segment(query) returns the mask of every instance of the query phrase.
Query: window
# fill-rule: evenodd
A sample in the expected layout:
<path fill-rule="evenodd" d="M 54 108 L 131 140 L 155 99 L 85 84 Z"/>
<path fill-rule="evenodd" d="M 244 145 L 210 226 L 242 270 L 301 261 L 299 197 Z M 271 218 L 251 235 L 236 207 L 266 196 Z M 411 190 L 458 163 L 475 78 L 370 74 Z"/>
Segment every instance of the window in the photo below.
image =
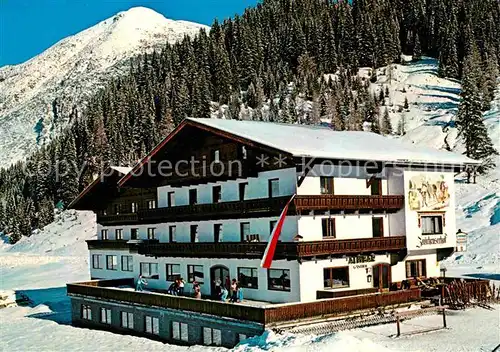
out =
<path fill-rule="evenodd" d="M 238 268 L 238 279 L 241 286 L 244 287 L 254 289 L 258 289 L 258 272 L 257 268 L 248 268 L 240 267 L 242 268 Z"/>
<path fill-rule="evenodd" d="M 273 220 L 274 221 L 270 221 L 269 224 L 269 232 L 271 236 L 272 232 L 274 229 L 277 223 L 277 221 Z"/>
<path fill-rule="evenodd" d="M 193 283 L 195 281 L 201 284 L 203 284 L 204 279 L 203 266 L 201 265 L 189 265 L 187 266 L 188 272 L 188 281 L 189 283 Z"/>
<path fill-rule="evenodd" d="M 147 235 L 149 240 L 154 240 L 155 238 L 155 230 L 157 229 L 153 228 L 148 228 L 147 231 Z"/>
<path fill-rule="evenodd" d="M 169 226 L 169 242 L 173 243 L 176 242 L 176 226 Z"/>
<path fill-rule="evenodd" d="M 115 214 L 117 214 L 117 215 L 121 213 L 121 205 L 119 204 L 115 204 L 114 206 Z"/>
<path fill-rule="evenodd" d="M 190 228 L 190 238 L 192 243 L 199 242 L 198 235 L 198 225 L 191 225 Z"/>
<path fill-rule="evenodd" d="M 382 180 L 379 178 L 374 178 L 371 182 L 371 186 L 370 184 L 371 190 L 371 195 L 382 195 Z"/>
<path fill-rule="evenodd" d="M 384 235 L 383 222 L 383 218 L 381 217 L 373 217 L 372 220 L 372 229 L 373 237 L 383 237 Z"/>
<path fill-rule="evenodd" d="M 117 256 L 115 255 L 107 255 L 106 258 L 106 263 L 107 270 L 117 270 L 118 263 Z"/>
<path fill-rule="evenodd" d="M 180 270 L 180 265 L 178 264 L 166 264 L 166 281 L 175 281 L 175 280 L 180 278 L 181 277 Z"/>
<path fill-rule="evenodd" d="M 92 257 L 92 265 L 93 269 L 103 269 L 102 255 L 100 254 L 93 254 Z"/>
<path fill-rule="evenodd" d="M 423 235 L 442 234 L 443 232 L 443 218 L 442 214 L 437 216 L 421 216 L 421 221 L 422 233 Z"/>
<path fill-rule="evenodd" d="M 137 240 L 138 238 L 138 229 L 136 228 L 132 228 L 131 231 L 131 240 Z"/>
<path fill-rule="evenodd" d="M 286 269 L 268 269 L 268 289 L 271 290 L 286 291 L 290 291 L 290 270 Z"/>
<path fill-rule="evenodd" d="M 210 327 L 204 327 L 203 330 L 203 337 L 204 345 L 211 346 L 219 346 L 222 344 L 221 339 L 221 330 L 209 328 Z"/>
<path fill-rule="evenodd" d="M 426 277 L 426 262 L 425 258 L 420 260 L 412 260 L 406 261 L 406 278 Z"/>
<path fill-rule="evenodd" d="M 323 238 L 332 239 L 336 238 L 336 233 L 335 218 L 323 218 L 322 221 L 322 230 Z"/>
<path fill-rule="evenodd" d="M 145 316 L 145 332 L 150 334 L 159 335 L 159 318 L 155 317 L 147 316 Z"/>
<path fill-rule="evenodd" d="M 212 153 L 212 161 L 215 162 L 220 162 L 220 150 L 213 150 Z"/>
<path fill-rule="evenodd" d="M 238 334 L 239 343 L 240 342 L 241 342 L 247 339 L 247 336 L 244 334 Z"/>
<path fill-rule="evenodd" d="M 245 200 L 246 196 L 246 192 L 248 184 L 247 182 L 241 182 L 243 183 L 239 183 L 239 201 L 241 201 Z"/>
<path fill-rule="evenodd" d="M 189 192 L 189 205 L 193 205 L 197 204 L 197 190 L 195 189 L 190 189 Z"/>
<path fill-rule="evenodd" d="M 123 238 L 123 229 L 115 229 L 115 239 L 118 240 L 122 240 Z"/>
<path fill-rule="evenodd" d="M 175 192 L 168 192 L 167 195 L 167 203 L 168 207 L 172 207 L 175 206 Z"/>
<path fill-rule="evenodd" d="M 81 314 L 82 319 L 88 320 L 92 320 L 92 314 L 91 307 L 88 305 L 82 305 L 82 309 Z"/>
<path fill-rule="evenodd" d="M 156 200 L 148 200 L 147 203 L 147 208 L 150 209 L 155 209 L 156 207 Z"/>
<path fill-rule="evenodd" d="M 223 230 L 223 225 L 221 224 L 214 224 L 214 242 L 219 242 L 222 240 Z"/>
<path fill-rule="evenodd" d="M 268 180 L 268 193 L 270 198 L 279 196 L 279 179 L 272 179 Z"/>
<path fill-rule="evenodd" d="M 172 321 L 172 339 L 184 341 L 188 342 L 188 324 Z"/>
<path fill-rule="evenodd" d="M 320 193 L 323 194 L 334 194 L 334 178 L 332 177 L 320 177 Z"/>
<path fill-rule="evenodd" d="M 159 279 L 158 268 L 158 264 L 156 263 L 140 263 L 140 274 L 146 278 L 155 279 Z"/>
<path fill-rule="evenodd" d="M 121 257 L 121 270 L 123 271 L 132 272 L 133 270 L 133 256 L 123 255 Z"/>
<path fill-rule="evenodd" d="M 334 268 L 324 268 L 324 288 L 336 288 L 349 287 L 349 267 L 338 267 Z"/>
<path fill-rule="evenodd" d="M 217 203 L 221 202 L 221 186 L 213 186 L 212 190 L 213 202 L 213 203 Z"/>
<path fill-rule="evenodd" d="M 247 240 L 247 237 L 250 233 L 250 223 L 248 222 L 243 222 L 245 223 L 240 223 L 240 232 L 241 242 L 243 242 Z"/>
<path fill-rule="evenodd" d="M 101 239 L 103 240 L 107 240 L 109 239 L 108 235 L 108 231 L 107 229 L 103 229 L 102 231 L 101 229 Z"/>
<path fill-rule="evenodd" d="M 111 309 L 103 308 L 101 308 L 100 311 L 100 322 L 106 324 L 111 324 Z"/>
<path fill-rule="evenodd" d="M 131 205 L 131 213 L 136 213 L 138 209 L 137 207 L 137 203 L 136 202 L 132 202 Z"/>
<path fill-rule="evenodd" d="M 124 328 L 133 329 L 134 327 L 134 318 L 133 313 L 127 312 L 123 312 L 122 310 L 121 315 L 121 326 Z"/>

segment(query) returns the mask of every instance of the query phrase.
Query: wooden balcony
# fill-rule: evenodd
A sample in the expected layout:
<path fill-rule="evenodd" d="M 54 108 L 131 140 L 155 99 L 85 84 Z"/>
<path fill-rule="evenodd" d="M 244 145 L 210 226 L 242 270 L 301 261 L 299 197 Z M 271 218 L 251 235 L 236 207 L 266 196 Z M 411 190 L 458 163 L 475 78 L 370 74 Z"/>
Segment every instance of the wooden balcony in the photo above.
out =
<path fill-rule="evenodd" d="M 402 236 L 396 237 L 368 238 L 341 240 L 333 240 L 302 242 L 282 242 L 278 243 L 275 254 L 275 259 L 300 260 L 315 257 L 342 256 L 348 254 L 397 252 L 406 249 L 406 237 Z M 259 259 L 263 256 L 267 243 L 263 242 L 252 243 L 230 242 L 222 242 L 218 243 L 208 242 L 206 243 L 144 243 L 138 244 L 138 253 L 148 256 L 159 257 L 183 257 L 206 258 L 236 258 Z"/>
<path fill-rule="evenodd" d="M 400 195 L 387 195 L 383 196 L 361 195 L 299 195 L 295 197 L 294 202 L 295 209 L 298 213 L 302 213 L 312 211 L 344 211 L 348 212 L 357 211 L 378 211 L 395 212 L 404 207 L 404 196 Z"/>
<path fill-rule="evenodd" d="M 105 215 L 97 215 L 97 223 L 105 225 L 122 225 L 135 224 L 139 223 L 139 218 L 137 213 L 129 213 L 125 214 Z"/>
<path fill-rule="evenodd" d="M 92 249 L 113 249 L 118 250 L 129 249 L 130 247 L 127 240 L 87 240 L 86 242 L 89 250 Z"/>
<path fill-rule="evenodd" d="M 124 304 L 138 304 L 153 307 L 176 309 L 198 313 L 256 322 L 264 326 L 303 319 L 322 319 L 340 315 L 358 310 L 371 309 L 379 307 L 408 303 L 420 300 L 422 292 L 418 289 L 371 294 L 333 299 L 327 299 L 306 303 L 296 303 L 280 305 L 269 304 L 265 306 L 254 306 L 242 304 L 231 304 L 208 300 L 199 300 L 186 297 L 180 297 L 151 292 L 141 292 L 119 289 L 118 286 L 128 286 L 133 287 L 134 279 L 119 279 L 117 280 L 105 280 L 76 283 L 67 285 L 67 294 L 71 296 L 115 301 Z"/>

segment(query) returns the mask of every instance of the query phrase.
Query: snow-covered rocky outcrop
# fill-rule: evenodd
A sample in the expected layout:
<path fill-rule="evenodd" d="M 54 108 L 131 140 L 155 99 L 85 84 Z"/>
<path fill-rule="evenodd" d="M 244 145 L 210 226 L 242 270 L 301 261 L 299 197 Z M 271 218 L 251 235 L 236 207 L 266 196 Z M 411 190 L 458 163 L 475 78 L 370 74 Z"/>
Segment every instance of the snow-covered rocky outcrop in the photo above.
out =
<path fill-rule="evenodd" d="M 195 35 L 204 25 L 183 21 L 170 20 L 150 9 L 142 7 L 135 7 L 107 19 L 88 29 L 60 41 L 39 55 L 19 65 L 0 67 L 0 167 L 4 167 L 27 156 L 36 148 L 37 142 L 53 137 L 63 125 L 75 105 L 81 110 L 86 98 L 103 86 L 106 81 L 126 71 L 128 59 L 138 54 L 160 48 L 167 42 L 174 42 L 188 35 Z"/>

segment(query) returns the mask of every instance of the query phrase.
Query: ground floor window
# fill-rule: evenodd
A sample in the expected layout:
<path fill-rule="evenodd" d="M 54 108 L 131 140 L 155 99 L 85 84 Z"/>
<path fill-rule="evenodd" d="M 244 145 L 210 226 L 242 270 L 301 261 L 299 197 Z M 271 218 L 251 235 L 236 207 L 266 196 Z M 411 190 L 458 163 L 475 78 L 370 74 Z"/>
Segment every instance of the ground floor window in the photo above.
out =
<path fill-rule="evenodd" d="M 91 307 L 88 305 L 82 305 L 81 315 L 82 319 L 88 320 L 92 320 L 92 314 Z"/>
<path fill-rule="evenodd" d="M 268 289 L 271 290 L 286 291 L 290 291 L 291 287 L 290 282 L 290 270 L 286 269 L 268 269 Z"/>
<path fill-rule="evenodd" d="M 93 254 L 92 257 L 92 268 L 95 269 L 102 269 L 103 267 L 102 255 L 100 254 Z"/>
<path fill-rule="evenodd" d="M 426 262 L 425 258 L 420 260 L 410 260 L 406 261 L 406 277 L 409 278 L 422 277 L 426 277 Z"/>
<path fill-rule="evenodd" d="M 159 279 L 158 267 L 158 263 L 140 263 L 140 273 L 143 277 L 153 279 Z"/>
<path fill-rule="evenodd" d="M 122 271 L 132 272 L 133 270 L 133 257 L 131 256 L 121 256 L 121 263 Z"/>
<path fill-rule="evenodd" d="M 349 287 L 349 267 L 336 267 L 332 268 L 324 268 L 324 288 L 336 288 Z"/>
<path fill-rule="evenodd" d="M 145 332 L 150 334 L 159 335 L 159 318 L 155 317 L 147 316 L 145 316 Z"/>
<path fill-rule="evenodd" d="M 178 279 L 180 279 L 181 276 L 180 271 L 180 265 L 178 264 L 166 264 L 166 281 L 172 281 L 172 282 Z"/>
<path fill-rule="evenodd" d="M 203 333 L 204 345 L 210 346 L 212 345 L 219 346 L 222 344 L 221 337 L 221 330 L 204 327 L 203 329 Z"/>
<path fill-rule="evenodd" d="M 189 265 L 187 266 L 188 278 L 188 282 L 192 283 L 196 281 L 197 282 L 201 284 L 203 284 L 204 280 L 203 266 L 201 265 Z"/>
<path fill-rule="evenodd" d="M 173 321 L 172 324 L 172 337 L 173 339 L 188 342 L 188 324 Z"/>
<path fill-rule="evenodd" d="M 240 267 L 239 269 L 238 267 L 238 277 L 239 283 L 242 287 L 254 289 L 258 289 L 258 272 L 257 268 L 244 268 Z"/>
<path fill-rule="evenodd" d="M 124 328 L 133 329 L 134 327 L 134 318 L 133 313 L 127 312 L 123 312 L 122 310 L 121 315 L 121 326 Z"/>
<path fill-rule="evenodd" d="M 100 322 L 103 323 L 107 324 L 111 324 L 111 309 L 103 308 L 102 308 L 100 310 Z"/>
<path fill-rule="evenodd" d="M 116 255 L 108 255 L 106 256 L 107 266 L 107 270 L 117 270 L 118 262 L 118 260 Z"/>

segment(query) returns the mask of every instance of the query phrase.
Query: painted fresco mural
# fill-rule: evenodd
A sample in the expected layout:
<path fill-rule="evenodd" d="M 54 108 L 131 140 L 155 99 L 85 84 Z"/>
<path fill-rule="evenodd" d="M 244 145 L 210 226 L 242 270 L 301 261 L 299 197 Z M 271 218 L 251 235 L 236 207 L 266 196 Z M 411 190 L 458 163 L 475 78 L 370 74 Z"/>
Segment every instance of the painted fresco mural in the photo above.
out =
<path fill-rule="evenodd" d="M 409 181 L 408 201 L 410 209 L 416 211 L 442 210 L 449 206 L 450 195 L 448 186 L 443 175 L 438 175 L 420 174 L 412 177 Z"/>

